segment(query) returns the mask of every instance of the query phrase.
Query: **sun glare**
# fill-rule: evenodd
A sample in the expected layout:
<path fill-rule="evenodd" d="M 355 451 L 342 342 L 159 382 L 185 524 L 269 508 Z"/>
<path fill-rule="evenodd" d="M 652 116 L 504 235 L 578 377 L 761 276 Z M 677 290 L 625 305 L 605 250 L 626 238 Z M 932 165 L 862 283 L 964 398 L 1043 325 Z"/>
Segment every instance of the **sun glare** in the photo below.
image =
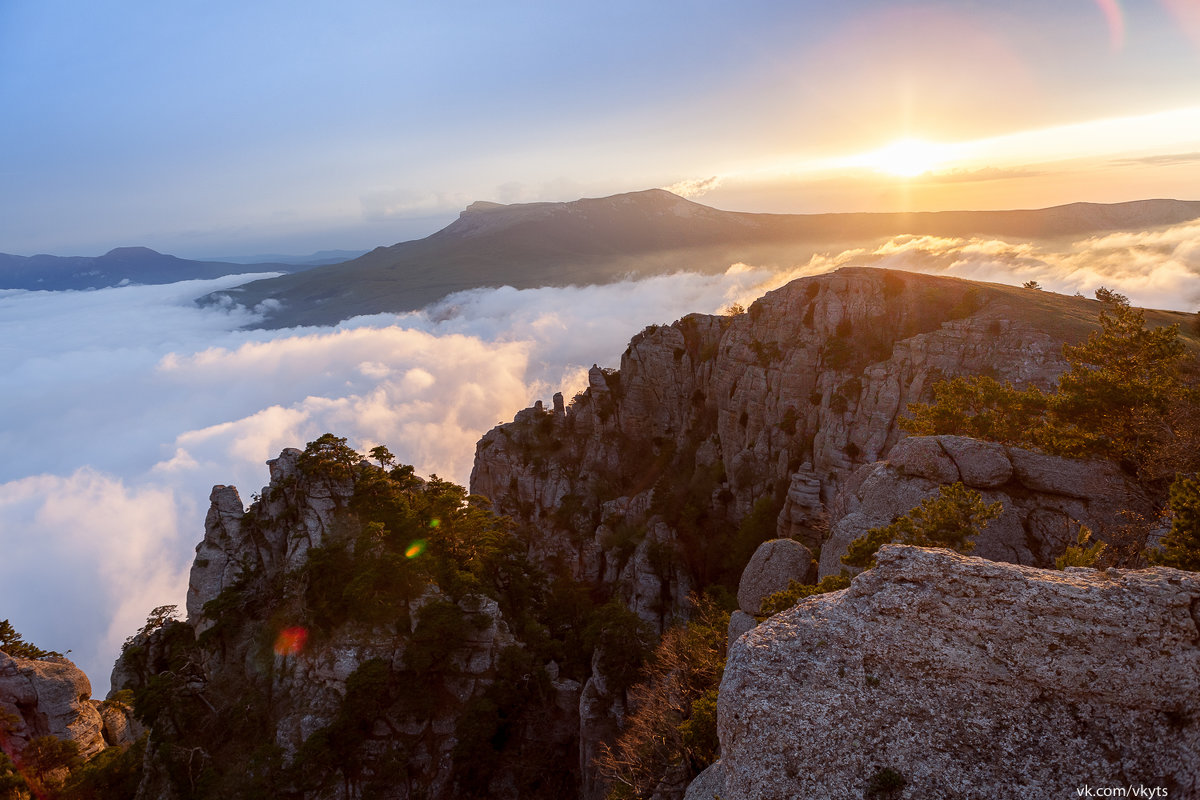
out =
<path fill-rule="evenodd" d="M 902 139 L 894 142 L 878 150 L 865 154 L 860 161 L 862 165 L 884 173 L 901 177 L 914 177 L 929 171 L 947 160 L 944 146 L 917 139 Z"/>

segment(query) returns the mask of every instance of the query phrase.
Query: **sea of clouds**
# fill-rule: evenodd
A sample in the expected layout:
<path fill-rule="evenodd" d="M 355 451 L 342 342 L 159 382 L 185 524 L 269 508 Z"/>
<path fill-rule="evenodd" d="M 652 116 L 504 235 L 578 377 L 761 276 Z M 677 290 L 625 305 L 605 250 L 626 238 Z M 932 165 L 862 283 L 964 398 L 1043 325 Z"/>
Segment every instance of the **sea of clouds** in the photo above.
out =
<path fill-rule="evenodd" d="M 268 481 L 264 461 L 330 430 L 361 451 L 382 443 L 419 472 L 466 483 L 478 437 L 531 403 L 561 390 L 568 399 L 585 385 L 589 365 L 615 366 L 630 337 L 648 324 L 669 322 L 693 311 L 715 313 L 736 302 L 743 304 L 793 278 L 852 264 L 904 268 L 1014 284 L 1035 280 L 1054 291 L 1091 294 L 1099 284 L 1127 293 L 1136 304 L 1193 311 L 1200 302 L 1200 224 L 1154 232 L 1097 237 L 1058 251 L 996 241 L 901 236 L 878 248 L 820 255 L 784 274 L 737 264 L 720 276 L 682 274 L 590 287 L 473 290 L 455 295 L 417 313 L 354 318 L 335 327 L 250 331 L 258 316 L 242 308 L 198 308 L 194 298 L 242 282 L 241 277 L 77 292 L 0 291 L 0 474 L 0 616 L 41 647 L 66 651 L 90 676 L 97 695 L 107 692 L 109 671 L 124 639 L 139 628 L 151 607 L 183 602 L 192 551 L 202 536 L 209 491 L 214 484 L 237 485 L 245 502 Z"/>

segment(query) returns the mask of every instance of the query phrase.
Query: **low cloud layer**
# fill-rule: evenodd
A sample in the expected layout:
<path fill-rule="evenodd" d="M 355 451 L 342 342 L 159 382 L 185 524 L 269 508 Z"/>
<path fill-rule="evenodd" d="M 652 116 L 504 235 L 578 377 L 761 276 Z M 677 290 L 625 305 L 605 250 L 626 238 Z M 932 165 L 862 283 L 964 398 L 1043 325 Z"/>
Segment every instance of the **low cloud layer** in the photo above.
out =
<path fill-rule="evenodd" d="M 239 278 L 81 292 L 0 292 L 0 447 L 9 456 L 0 463 L 0 613 L 39 646 L 67 651 L 91 674 L 97 694 L 106 693 L 108 672 L 122 642 L 156 605 L 183 602 L 188 570 L 213 484 L 237 485 L 246 502 L 268 479 L 264 461 L 331 430 L 361 451 L 381 442 L 419 471 L 466 483 L 478 437 L 535 400 L 580 390 L 592 362 L 614 367 L 630 337 L 650 323 L 668 323 L 691 311 L 716 312 L 735 302 L 743 304 L 792 278 L 849 265 L 877 265 L 1016 284 L 1035 279 L 1049 290 L 1090 294 L 1101 284 L 1128 294 L 1138 304 L 1193 310 L 1200 301 L 1200 224 L 1157 231 L 1096 237 L 1054 253 L 1030 244 L 901 236 L 876 249 L 824 254 L 783 274 L 737 264 L 720 276 L 675 275 L 594 287 L 478 290 L 460 293 L 418 313 L 355 318 L 339 326 L 276 331 L 240 330 L 255 317 L 243 309 L 195 308 L 192 298 L 236 284 Z"/>
<path fill-rule="evenodd" d="M 1018 285 L 1034 279 L 1045 289 L 1059 293 L 1092 295 L 1100 285 L 1126 294 L 1138 306 L 1194 312 L 1200 305 L 1200 221 L 1190 223 L 1154 231 L 1113 233 L 1080 240 L 1065 248 L 1057 249 L 1027 242 L 1010 242 L 997 239 L 920 236 L 899 236 L 876 248 L 854 250 L 815 256 L 801 272 L 812 274 L 852 265 L 876 266 Z"/>
<path fill-rule="evenodd" d="M 0 464 L 0 618 L 9 618 L 26 638 L 46 648 L 66 650 L 91 674 L 97 694 L 106 693 L 108 672 L 120 646 L 157 604 L 182 603 L 193 548 L 202 535 L 208 492 L 214 484 L 238 485 L 245 502 L 267 482 L 266 460 L 331 430 L 362 451 L 381 442 L 419 471 L 466 483 L 478 437 L 535 400 L 582 389 L 590 364 L 615 365 L 629 338 L 649 322 L 668 322 L 694 310 L 710 311 L 757 296 L 770 273 L 738 267 L 723 276 L 673 276 L 588 288 L 478 290 L 457 295 L 420 313 L 357 318 L 336 328 L 241 331 L 255 317 L 241 309 L 198 309 L 191 299 L 238 282 L 238 278 L 80 292 L 0 292 L 0 445 L 8 456 Z"/>

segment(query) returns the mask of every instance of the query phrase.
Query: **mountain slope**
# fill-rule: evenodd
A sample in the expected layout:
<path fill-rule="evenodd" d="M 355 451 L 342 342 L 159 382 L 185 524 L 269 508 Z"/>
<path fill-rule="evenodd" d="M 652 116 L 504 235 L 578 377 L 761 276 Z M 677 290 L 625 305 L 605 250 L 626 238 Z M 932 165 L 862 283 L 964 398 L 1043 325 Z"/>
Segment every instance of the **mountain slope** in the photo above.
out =
<path fill-rule="evenodd" d="M 991 235 L 1026 239 L 1084 235 L 1098 231 L 1172 224 L 1200 217 L 1200 202 L 1151 200 L 1109 205 L 1081 203 L 1033 211 L 780 215 L 720 211 L 658 189 L 573 202 L 508 205 L 477 202 L 465 209 L 454 223 L 424 239 L 379 248 L 353 261 L 252 283 L 221 294 L 250 307 L 272 298 L 283 305 L 266 323 L 267 327 L 334 323 L 356 315 L 414 310 L 462 289 L 508 285 L 519 288 L 607 283 L 629 275 L 651 275 L 683 270 L 706 273 L 722 272 L 737 261 L 765 265 L 795 265 L 820 249 L 864 243 L 906 233 L 951 236 Z"/>
<path fill-rule="evenodd" d="M 285 264 L 263 263 L 245 265 L 220 262 L 194 261 L 160 253 L 146 247 L 120 247 L 98 257 L 64 257 L 41 254 L 27 257 L 0 253 L 0 289 L 19 289 L 51 291 L 93 289 L 117 286 L 125 283 L 146 284 L 162 284 L 185 280 L 218 278 L 229 274 L 271 272 L 294 272 L 305 267 Z"/>

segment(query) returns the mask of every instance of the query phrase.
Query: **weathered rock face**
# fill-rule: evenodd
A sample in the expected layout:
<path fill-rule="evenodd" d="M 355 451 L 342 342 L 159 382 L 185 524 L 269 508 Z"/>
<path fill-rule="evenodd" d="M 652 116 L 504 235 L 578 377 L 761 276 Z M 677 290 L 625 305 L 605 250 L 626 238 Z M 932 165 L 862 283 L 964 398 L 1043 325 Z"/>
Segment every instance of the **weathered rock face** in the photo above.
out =
<path fill-rule="evenodd" d="M 79 747 L 79 754 L 85 761 L 109 746 L 131 744 L 141 732 L 128 707 L 118 702 L 104 702 L 91 699 L 91 687 L 87 676 L 66 658 L 38 660 L 19 659 L 0 652 L 0 715 L 9 715 L 10 723 L 0 729 L 0 738 L 5 739 L 5 750 L 18 758 L 30 741 L 45 735 L 75 742 Z"/>
<path fill-rule="evenodd" d="M 938 486 L 959 481 L 978 491 L 986 503 L 1001 502 L 1004 511 L 975 538 L 974 555 L 994 560 L 1049 568 L 1068 545 L 1075 544 L 1080 524 L 1088 526 L 1100 541 L 1116 530 L 1127 510 L 1149 515 L 1151 506 L 1138 488 L 1113 462 L 1067 459 L 959 436 L 910 437 L 895 445 L 886 460 L 862 467 L 850 478 L 830 508 L 830 536 L 823 548 L 820 561 L 820 578 L 843 570 L 840 560 L 852 541 L 874 527 L 884 526 L 938 492 Z"/>
<path fill-rule="evenodd" d="M 858 466 L 882 458 L 902 436 L 895 422 L 909 403 L 929 400 L 933 382 L 958 375 L 986 374 L 1018 384 L 1050 385 L 1064 367 L 1060 341 L 1014 310 L 1010 296 L 986 284 L 882 270 L 855 268 L 793 282 L 755 302 L 747 313 L 733 317 L 691 315 L 669 326 L 652 326 L 633 338 L 617 372 L 592 368 L 588 388 L 568 405 L 556 402 L 552 411 L 539 404 L 486 434 L 478 444 L 470 490 L 489 498 L 497 511 L 532 525 L 540 534 L 539 557 L 568 564 L 580 580 L 613 586 L 638 542 L 665 523 L 692 557 L 717 529 L 734 530 L 762 498 L 774 498 L 778 536 L 820 545 L 821 514 L 840 486 Z M 671 507 L 693 506 L 699 516 L 683 522 L 660 504 L 669 494 Z M 645 619 L 657 614 L 621 585 L 616 589 Z"/>
<path fill-rule="evenodd" d="M 333 529 L 337 511 L 347 505 L 354 489 L 352 481 L 303 477 L 299 469 L 300 449 L 288 448 L 269 463 L 271 481 L 258 505 L 260 514 L 272 522 L 268 526 L 246 525 L 243 504 L 236 487 L 215 486 L 210 495 L 210 508 L 206 517 L 204 538 L 197 548 L 190 576 L 186 605 L 189 619 L 200 634 L 210 622 L 204 619 L 203 607 L 248 571 L 261 575 L 294 570 L 302 566 L 309 549 L 320 546 Z"/>
<path fill-rule="evenodd" d="M 1200 575 L 1161 568 L 1140 571 L 1071 569 L 1055 572 L 966 557 L 946 551 L 889 545 L 880 550 L 877 567 L 856 577 L 849 589 L 811 598 L 775 616 L 742 637 L 732 649 L 721 688 L 719 706 L 722 796 L 753 800 L 783 797 L 862 797 L 892 771 L 906 782 L 896 798 L 1073 797 L 1078 787 L 1146 786 L 1167 788 L 1170 797 L 1196 797 L 1200 791 L 1200 728 L 1196 700 L 1200 691 Z"/>
<path fill-rule="evenodd" d="M 453 596 L 427 582 L 393 619 L 366 624 L 352 615 L 315 633 L 297 624 L 306 614 L 307 557 L 312 549 L 338 542 L 352 561 L 363 525 L 351 507 L 364 468 L 382 477 L 382 470 L 368 465 L 340 471 L 341 479 L 304 466 L 299 449 L 288 449 L 270 463 L 271 481 L 248 510 L 233 487 L 215 486 L 189 585 L 187 622 L 172 621 L 132 639 L 113 671 L 113 690 L 146 690 L 159 706 L 147 751 L 139 798 L 181 797 L 181 779 L 213 783 L 229 763 L 252 764 L 265 793 L 347 800 L 368 790 L 396 800 L 459 797 L 456 748 L 463 718 L 491 707 L 482 701 L 505 668 L 503 660 L 522 649 L 496 599 L 464 590 Z M 517 719 L 505 729 L 506 737 L 543 759 L 574 757 L 579 728 L 581 682 L 560 676 L 556 664 L 524 666 L 527 674 L 504 677 L 539 695 L 537 730 Z M 490 797 L 516 797 L 521 788 L 510 763 L 489 766 Z M 426 490 L 426 482 L 411 476 L 404 484 L 413 504 Z M 553 778 L 574 774 L 574 764 L 567 764 Z M 347 703 L 358 703 L 355 719 L 348 719 Z M 329 762 L 331 750 L 346 763 Z"/>
<path fill-rule="evenodd" d="M 1011 294 L 986 284 L 883 270 L 854 268 L 796 281 L 755 301 L 747 313 L 731 317 L 691 315 L 668 326 L 650 326 L 632 339 L 618 370 L 590 369 L 588 388 L 567 404 L 558 396 L 548 410 L 540 401 L 486 434 L 477 446 L 470 491 L 490 499 L 494 509 L 534 530 L 533 559 L 561 566 L 602 594 L 613 594 L 661 632 L 686 609 L 686 592 L 719 582 L 733 587 L 757 543 L 774 536 L 820 547 L 825 535 L 827 505 L 856 468 L 884 456 L 903 437 L 896 420 L 909 403 L 930 400 L 934 382 L 959 375 L 985 374 L 1020 385 L 1049 386 L 1065 367 L 1059 336 L 1015 308 Z M 585 715 L 593 732 L 620 727 L 617 712 L 602 722 L 594 702 Z M 730 635 L 745 630 L 754 620 L 745 614 L 733 617 Z M 594 784 L 585 764 L 584 785 Z"/>

